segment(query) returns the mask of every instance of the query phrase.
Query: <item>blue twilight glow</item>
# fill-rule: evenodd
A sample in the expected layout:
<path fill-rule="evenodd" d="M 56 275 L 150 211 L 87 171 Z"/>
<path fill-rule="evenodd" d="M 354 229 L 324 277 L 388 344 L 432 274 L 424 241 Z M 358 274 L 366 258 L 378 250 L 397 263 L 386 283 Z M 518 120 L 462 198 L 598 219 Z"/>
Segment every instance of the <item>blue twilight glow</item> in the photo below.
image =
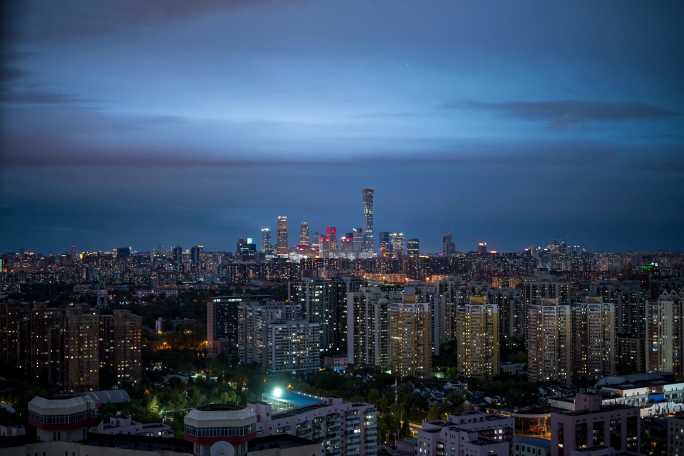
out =
<path fill-rule="evenodd" d="M 138 0 L 31 2 L 11 2 L 4 28 L 0 98 L 3 126 L 0 137 L 0 250 L 18 248 L 61 249 L 73 244 L 86 248 L 109 248 L 118 244 L 149 248 L 159 245 L 204 243 L 209 249 L 232 249 L 236 238 L 258 235 L 260 226 L 275 228 L 276 215 L 288 214 L 294 244 L 299 221 L 308 219 L 314 232 L 334 224 L 342 234 L 361 223 L 361 187 L 376 188 L 376 231 L 404 231 L 428 250 L 437 250 L 442 233 L 453 232 L 458 249 L 471 249 L 481 237 L 497 250 L 516 249 L 555 237 L 602 249 L 684 249 L 684 159 L 684 39 L 682 2 L 493 2 L 301 1 Z"/>

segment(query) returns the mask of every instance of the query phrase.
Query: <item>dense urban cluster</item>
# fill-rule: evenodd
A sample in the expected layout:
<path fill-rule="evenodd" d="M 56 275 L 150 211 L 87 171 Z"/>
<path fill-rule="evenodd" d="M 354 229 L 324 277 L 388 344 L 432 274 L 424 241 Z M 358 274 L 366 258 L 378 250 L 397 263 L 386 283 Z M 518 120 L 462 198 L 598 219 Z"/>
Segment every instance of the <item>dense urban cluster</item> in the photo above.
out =
<path fill-rule="evenodd" d="M 3 389 L 2 435 L 14 435 L 5 446 L 9 454 L 54 454 L 135 448 L 143 454 L 190 453 L 200 456 L 219 454 L 297 454 L 374 455 L 379 453 L 420 455 L 547 456 L 684 453 L 684 312 L 684 255 L 671 253 L 600 253 L 556 241 L 515 252 L 493 252 L 484 240 L 458 251 L 452 234 L 443 235 L 441 252 L 423 253 L 420 241 L 393 230 L 375 234 L 374 190 L 361 190 L 362 225 L 339 237 L 333 225 L 311 236 L 309 223 L 301 221 L 295 246 L 289 244 L 288 217 L 277 216 L 274 243 L 269 226 L 262 228 L 260 245 L 251 236 L 238 240 L 234 251 L 207 251 L 200 245 L 140 251 L 124 246 L 107 251 L 81 251 L 75 248 L 52 256 L 28 250 L 2 254 L 0 266 L 0 358 L 8 385 Z M 36 397 L 12 387 L 11 381 L 31 384 Z"/>

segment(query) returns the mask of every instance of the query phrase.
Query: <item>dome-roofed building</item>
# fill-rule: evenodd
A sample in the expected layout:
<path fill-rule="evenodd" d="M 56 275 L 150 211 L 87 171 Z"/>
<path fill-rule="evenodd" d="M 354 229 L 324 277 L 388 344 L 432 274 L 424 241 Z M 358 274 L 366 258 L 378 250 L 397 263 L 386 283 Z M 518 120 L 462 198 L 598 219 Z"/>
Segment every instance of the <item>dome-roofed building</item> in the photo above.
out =
<path fill-rule="evenodd" d="M 256 414 L 253 408 L 230 406 L 232 405 L 209 405 L 209 406 L 192 409 L 184 418 L 185 432 L 185 439 L 193 443 L 193 452 L 195 456 L 243 456 L 247 454 L 249 441 L 256 437 Z"/>
<path fill-rule="evenodd" d="M 84 440 L 87 436 L 88 428 L 96 424 L 96 410 L 95 403 L 87 397 L 75 395 L 73 396 L 59 396 L 48 398 L 37 396 L 28 403 L 29 417 L 29 424 L 36 428 L 36 434 L 39 441 L 77 441 Z"/>

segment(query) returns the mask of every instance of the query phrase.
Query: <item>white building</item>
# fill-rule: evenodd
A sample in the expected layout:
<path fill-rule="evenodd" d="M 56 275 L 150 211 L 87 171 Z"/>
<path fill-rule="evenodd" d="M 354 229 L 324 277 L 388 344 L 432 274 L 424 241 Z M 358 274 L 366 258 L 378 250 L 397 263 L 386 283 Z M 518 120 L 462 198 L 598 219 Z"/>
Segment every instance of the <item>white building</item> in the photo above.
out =
<path fill-rule="evenodd" d="M 418 434 L 418 456 L 492 456 L 508 456 L 510 452 L 510 446 L 514 428 L 514 418 L 495 415 L 490 415 L 480 412 L 472 412 L 459 415 L 449 415 L 446 422 L 438 421 L 424 422 L 422 428 Z"/>

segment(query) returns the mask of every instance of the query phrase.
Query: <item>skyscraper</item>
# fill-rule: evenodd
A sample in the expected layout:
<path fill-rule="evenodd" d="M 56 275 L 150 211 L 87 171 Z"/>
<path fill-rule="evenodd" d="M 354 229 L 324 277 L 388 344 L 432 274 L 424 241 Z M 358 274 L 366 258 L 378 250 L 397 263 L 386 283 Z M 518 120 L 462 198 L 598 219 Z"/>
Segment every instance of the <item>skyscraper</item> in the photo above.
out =
<path fill-rule="evenodd" d="M 288 220 L 287 216 L 277 216 L 277 244 L 276 253 L 279 255 L 288 255 L 289 251 L 288 242 Z"/>
<path fill-rule="evenodd" d="M 300 226 L 298 247 L 301 249 L 308 249 L 310 245 L 309 223 L 307 221 L 303 221 Z"/>
<path fill-rule="evenodd" d="M 452 234 L 447 234 L 443 236 L 442 241 L 442 254 L 445 256 L 449 256 L 454 254 L 455 252 L 455 245 L 453 241 L 453 237 Z"/>
<path fill-rule="evenodd" d="M 261 228 L 262 244 L 262 252 L 267 255 L 272 254 L 273 250 L 271 238 L 271 229 L 267 227 Z"/>
<path fill-rule="evenodd" d="M 200 255 L 203 248 L 203 246 L 201 245 L 196 245 L 191 248 L 191 265 L 195 267 L 199 265 L 200 261 Z"/>
<path fill-rule="evenodd" d="M 420 243 L 419 239 L 409 239 L 407 242 L 407 255 L 411 258 L 415 258 L 419 256 L 420 254 Z"/>
<path fill-rule="evenodd" d="M 369 188 L 362 189 L 363 213 L 364 246 L 364 254 L 371 255 L 375 252 L 374 237 L 374 190 Z"/>
<path fill-rule="evenodd" d="M 500 365 L 499 332 L 499 310 L 497 304 L 488 304 L 485 296 L 471 296 L 470 302 L 458 306 L 456 312 L 457 362 L 457 368 L 458 374 L 467 378 L 474 377 L 492 377 L 499 374 Z"/>

